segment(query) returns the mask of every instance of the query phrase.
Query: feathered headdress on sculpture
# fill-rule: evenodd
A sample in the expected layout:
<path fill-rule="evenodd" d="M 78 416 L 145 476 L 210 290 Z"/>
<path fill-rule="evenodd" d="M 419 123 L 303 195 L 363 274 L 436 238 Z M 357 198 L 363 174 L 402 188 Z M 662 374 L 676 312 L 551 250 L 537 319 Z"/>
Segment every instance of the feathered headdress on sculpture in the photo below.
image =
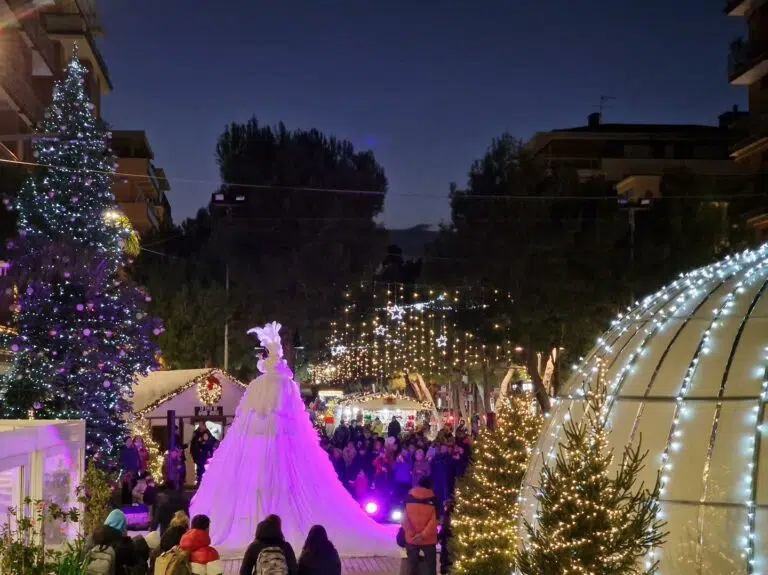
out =
<path fill-rule="evenodd" d="M 262 327 L 255 327 L 248 330 L 247 334 L 251 335 L 255 334 L 258 338 L 261 344 L 268 352 L 268 356 L 265 363 L 260 359 L 258 367 L 264 373 L 263 367 L 273 367 L 279 364 L 283 358 L 283 351 L 279 332 L 282 327 L 280 323 L 274 321 Z"/>

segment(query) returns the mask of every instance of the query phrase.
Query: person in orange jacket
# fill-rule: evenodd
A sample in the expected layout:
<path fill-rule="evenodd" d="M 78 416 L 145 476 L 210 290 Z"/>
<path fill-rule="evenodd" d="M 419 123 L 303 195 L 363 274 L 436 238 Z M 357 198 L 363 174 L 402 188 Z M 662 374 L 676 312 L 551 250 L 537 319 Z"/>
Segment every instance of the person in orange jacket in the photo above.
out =
<path fill-rule="evenodd" d="M 189 553 L 190 568 L 193 575 L 223 575 L 223 565 L 216 550 L 210 546 L 211 541 L 208 531 L 210 524 L 210 519 L 205 515 L 198 515 L 192 518 L 191 529 L 182 536 L 179 545 L 182 550 Z"/>
<path fill-rule="evenodd" d="M 429 573 L 435 573 L 437 566 L 436 548 L 438 540 L 438 528 L 436 502 L 436 497 L 432 487 L 432 481 L 430 477 L 424 477 L 419 480 L 418 486 L 413 488 L 406 499 L 402 523 L 405 537 L 408 569 L 408 575 L 418 575 L 420 556 L 423 552 Z"/>

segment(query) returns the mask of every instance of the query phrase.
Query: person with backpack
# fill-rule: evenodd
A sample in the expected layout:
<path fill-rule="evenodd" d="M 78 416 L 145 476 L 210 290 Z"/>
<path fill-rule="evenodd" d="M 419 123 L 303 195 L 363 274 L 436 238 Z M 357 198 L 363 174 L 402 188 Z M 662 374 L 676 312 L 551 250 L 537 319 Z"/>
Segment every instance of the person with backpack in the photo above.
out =
<path fill-rule="evenodd" d="M 325 528 L 319 525 L 315 525 L 310 530 L 308 535 L 298 562 L 299 575 L 341 575 L 342 571 L 341 561 L 338 552 L 328 538 Z"/>
<path fill-rule="evenodd" d="M 135 551 L 133 542 L 127 535 L 127 520 L 125 515 L 119 508 L 110 512 L 103 525 L 97 528 L 86 540 L 83 550 L 86 564 L 85 571 L 86 575 L 128 575 L 137 562 L 137 555 Z"/>
<path fill-rule="evenodd" d="M 223 575 L 223 565 L 216 550 L 210 545 L 211 541 L 209 536 L 210 518 L 205 515 L 197 515 L 192 518 L 191 527 L 181 538 L 178 548 L 182 551 L 188 553 L 190 568 L 192 575 Z"/>
<path fill-rule="evenodd" d="M 298 566 L 294 552 L 290 544 L 286 542 L 282 532 L 281 519 L 276 515 L 270 515 L 258 524 L 254 541 L 250 545 L 246 551 L 240 570 L 240 575 L 299 575 Z"/>
<path fill-rule="evenodd" d="M 169 529 L 167 529 L 160 539 L 159 543 L 150 555 L 150 567 L 149 574 L 154 575 L 157 557 L 179 545 L 182 537 L 189 528 L 189 518 L 184 511 L 177 511 L 172 518 Z M 155 531 L 159 535 L 159 532 Z"/>

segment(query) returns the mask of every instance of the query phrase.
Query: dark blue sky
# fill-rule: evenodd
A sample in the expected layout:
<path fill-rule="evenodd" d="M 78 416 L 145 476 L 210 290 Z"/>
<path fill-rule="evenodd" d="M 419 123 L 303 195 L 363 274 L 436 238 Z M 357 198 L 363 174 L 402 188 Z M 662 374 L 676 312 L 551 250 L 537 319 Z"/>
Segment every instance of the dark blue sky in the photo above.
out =
<path fill-rule="evenodd" d="M 709 123 L 735 103 L 745 105 L 746 91 L 727 85 L 726 61 L 729 42 L 742 32 L 743 22 L 723 15 L 724 0 L 403 0 L 216 0 L 108 0 L 99 3 L 107 37 L 101 44 L 116 90 L 105 99 L 104 114 L 115 128 L 147 130 L 159 166 L 165 168 L 173 187 L 170 198 L 177 223 L 206 203 L 219 178 L 213 156 L 216 139 L 228 121 L 244 121 L 254 114 L 264 123 L 285 122 L 289 128 L 315 128 L 352 141 L 358 148 L 372 148 L 385 169 L 390 185 L 383 221 L 390 227 L 404 227 L 423 222 L 436 223 L 449 217 L 447 194 L 451 180 L 463 185 L 470 162 L 483 153 L 493 137 L 505 131 L 525 138 L 537 131 L 583 124 L 603 94 L 617 97 L 605 114 L 605 121 Z"/>

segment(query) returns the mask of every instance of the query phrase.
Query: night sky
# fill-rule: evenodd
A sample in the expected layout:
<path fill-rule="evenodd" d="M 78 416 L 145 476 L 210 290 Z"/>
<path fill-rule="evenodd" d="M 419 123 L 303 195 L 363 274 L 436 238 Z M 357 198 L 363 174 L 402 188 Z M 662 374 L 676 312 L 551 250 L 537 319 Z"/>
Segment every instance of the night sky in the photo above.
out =
<path fill-rule="evenodd" d="M 373 149 L 390 182 L 383 222 L 389 227 L 401 228 L 450 218 L 447 196 L 450 181 L 464 185 L 469 164 L 484 152 L 492 138 L 506 131 L 524 139 L 541 130 L 581 125 L 597 107 L 601 94 L 617 97 L 605 112 L 605 122 L 712 123 L 733 104 L 746 105 L 746 90 L 728 86 L 726 70 L 728 43 L 743 32 L 744 22 L 722 14 L 723 0 L 418 0 L 216 0 L 105 0 L 98 3 L 107 37 L 100 44 L 116 90 L 105 98 L 104 116 L 117 129 L 146 129 L 157 160 L 171 180 L 170 198 L 176 223 L 196 212 L 209 198 L 219 179 L 214 157 L 215 140 L 229 121 L 245 121 L 254 114 L 264 123 L 285 122 L 288 128 L 313 128 L 351 140 L 356 147 Z"/>

